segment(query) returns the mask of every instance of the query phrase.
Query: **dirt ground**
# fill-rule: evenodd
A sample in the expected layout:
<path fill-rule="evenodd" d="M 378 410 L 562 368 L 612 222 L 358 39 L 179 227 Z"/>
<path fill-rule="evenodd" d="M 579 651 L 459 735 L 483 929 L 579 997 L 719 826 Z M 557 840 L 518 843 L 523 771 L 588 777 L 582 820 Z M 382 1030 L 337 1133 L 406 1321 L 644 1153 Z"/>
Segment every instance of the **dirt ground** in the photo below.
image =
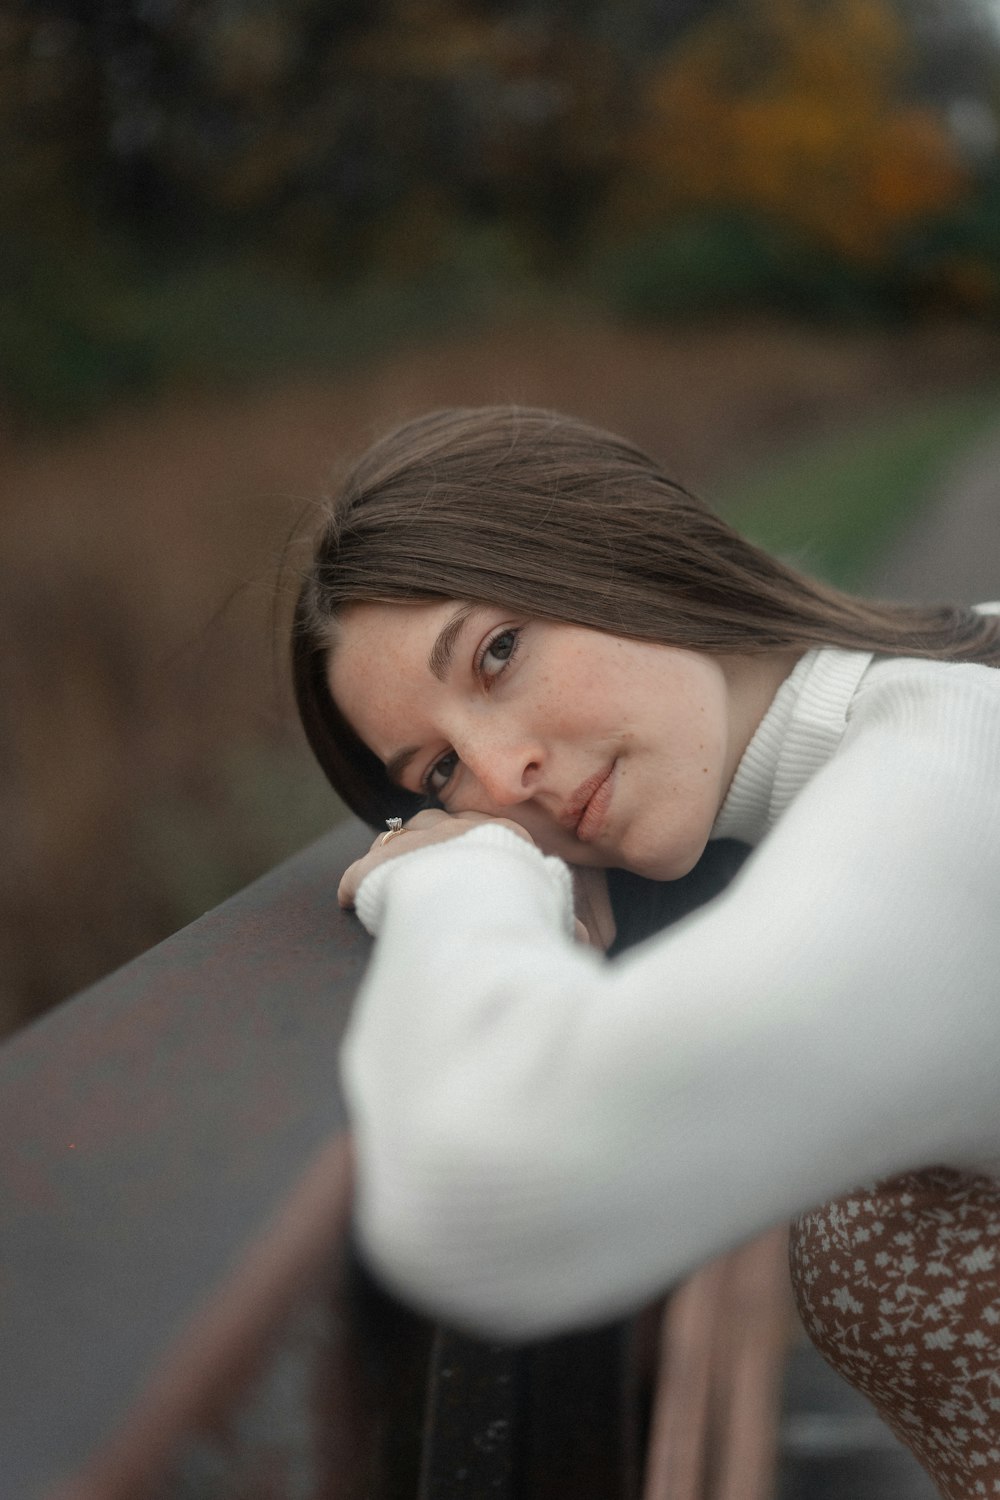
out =
<path fill-rule="evenodd" d="M 296 736 L 285 682 L 283 630 L 294 582 L 296 550 L 285 551 L 290 535 L 308 528 L 310 512 L 336 467 L 389 424 L 432 406 L 510 400 L 561 408 L 623 431 L 662 457 L 681 479 L 711 495 L 713 485 L 785 446 L 924 397 L 978 386 L 1000 370 L 1000 337 L 971 325 L 890 332 L 836 332 L 759 323 L 677 332 L 637 332 L 589 322 L 528 326 L 517 323 L 407 351 L 352 375 L 237 395 L 190 393 L 151 406 L 115 409 L 93 425 L 45 439 L 0 438 L 0 614 L 5 638 L 0 816 L 11 837 L 0 880 L 0 1027 L 33 1014 L 149 945 L 255 874 L 337 813 Z"/>

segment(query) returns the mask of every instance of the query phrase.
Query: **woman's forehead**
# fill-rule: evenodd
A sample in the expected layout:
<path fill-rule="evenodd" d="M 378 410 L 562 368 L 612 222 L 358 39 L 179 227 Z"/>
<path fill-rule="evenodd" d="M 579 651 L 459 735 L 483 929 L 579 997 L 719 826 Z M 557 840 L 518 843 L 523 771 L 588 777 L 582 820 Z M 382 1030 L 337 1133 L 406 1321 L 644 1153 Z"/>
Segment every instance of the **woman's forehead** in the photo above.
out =
<path fill-rule="evenodd" d="M 460 609 L 470 610 L 475 607 L 453 600 L 386 601 L 351 603 L 339 612 L 333 624 L 330 653 L 332 669 L 339 659 L 381 651 L 387 648 L 399 649 L 418 648 L 425 636 L 432 635 Z"/>
<path fill-rule="evenodd" d="M 330 693 L 358 736 L 384 761 L 401 730 L 436 686 L 432 660 L 435 648 L 450 624 L 471 608 L 455 600 L 352 604 L 340 614 L 328 658 L 326 676 Z"/>

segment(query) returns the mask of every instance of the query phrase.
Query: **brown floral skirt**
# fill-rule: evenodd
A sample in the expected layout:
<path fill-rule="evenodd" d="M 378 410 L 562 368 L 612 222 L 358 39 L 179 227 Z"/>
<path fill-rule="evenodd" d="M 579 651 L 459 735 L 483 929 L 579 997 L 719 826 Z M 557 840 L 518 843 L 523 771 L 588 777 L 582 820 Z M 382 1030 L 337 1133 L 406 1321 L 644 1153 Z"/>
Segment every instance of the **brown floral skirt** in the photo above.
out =
<path fill-rule="evenodd" d="M 823 1355 L 838 1372 L 871 1400 L 885 1421 L 923 1464 L 948 1500 L 1000 1495 L 1000 1181 L 944 1168 L 932 1168 L 874 1184 L 804 1215 L 791 1229 L 791 1278 L 803 1324 Z"/>

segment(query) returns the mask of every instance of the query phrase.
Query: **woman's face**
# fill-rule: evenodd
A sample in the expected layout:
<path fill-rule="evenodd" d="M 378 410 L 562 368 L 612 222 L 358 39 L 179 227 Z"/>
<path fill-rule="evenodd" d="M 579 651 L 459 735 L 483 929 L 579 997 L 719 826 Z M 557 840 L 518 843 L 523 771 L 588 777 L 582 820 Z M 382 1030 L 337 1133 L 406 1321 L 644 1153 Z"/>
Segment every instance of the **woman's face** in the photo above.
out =
<path fill-rule="evenodd" d="M 499 606 L 435 603 L 351 605 L 342 615 L 328 670 L 330 691 L 352 727 L 404 788 L 429 793 L 447 810 L 501 815 L 524 826 L 539 847 L 577 865 L 616 866 L 664 880 L 685 874 L 699 858 L 760 710 L 749 713 L 734 689 L 732 664 L 697 652 L 627 639 L 583 627 L 531 619 Z"/>

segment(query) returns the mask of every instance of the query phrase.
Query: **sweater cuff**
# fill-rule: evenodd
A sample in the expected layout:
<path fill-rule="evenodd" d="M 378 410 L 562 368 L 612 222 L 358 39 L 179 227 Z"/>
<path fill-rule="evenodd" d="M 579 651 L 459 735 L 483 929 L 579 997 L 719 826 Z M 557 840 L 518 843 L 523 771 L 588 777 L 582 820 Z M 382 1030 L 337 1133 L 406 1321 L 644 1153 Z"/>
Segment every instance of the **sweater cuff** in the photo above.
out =
<path fill-rule="evenodd" d="M 368 873 L 362 881 L 355 895 L 355 911 L 367 931 L 375 937 L 382 923 L 386 904 L 393 881 L 404 866 L 408 870 L 419 869 L 429 882 L 433 881 L 436 862 L 441 862 L 442 872 L 448 868 L 448 861 L 456 849 L 492 851 L 488 858 L 500 855 L 511 864 L 511 876 L 515 875 L 515 864 L 525 872 L 531 869 L 543 873 L 558 902 L 565 930 L 571 938 L 575 930 L 573 885 L 569 869 L 561 858 L 545 855 L 526 839 L 497 823 L 482 823 L 451 839 L 407 853 L 400 853 Z"/>

